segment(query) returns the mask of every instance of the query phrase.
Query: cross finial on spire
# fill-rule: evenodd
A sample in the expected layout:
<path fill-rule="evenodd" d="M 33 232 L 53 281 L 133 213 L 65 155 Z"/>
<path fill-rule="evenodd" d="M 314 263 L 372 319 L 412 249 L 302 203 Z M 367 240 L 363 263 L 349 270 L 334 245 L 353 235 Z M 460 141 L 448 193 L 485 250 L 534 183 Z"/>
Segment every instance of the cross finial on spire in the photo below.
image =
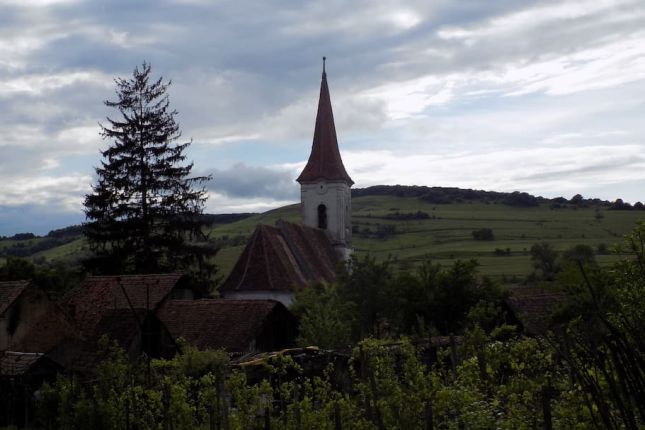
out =
<path fill-rule="evenodd" d="M 322 57 L 323 61 L 323 74 L 326 74 L 325 67 L 326 57 L 324 56 Z"/>

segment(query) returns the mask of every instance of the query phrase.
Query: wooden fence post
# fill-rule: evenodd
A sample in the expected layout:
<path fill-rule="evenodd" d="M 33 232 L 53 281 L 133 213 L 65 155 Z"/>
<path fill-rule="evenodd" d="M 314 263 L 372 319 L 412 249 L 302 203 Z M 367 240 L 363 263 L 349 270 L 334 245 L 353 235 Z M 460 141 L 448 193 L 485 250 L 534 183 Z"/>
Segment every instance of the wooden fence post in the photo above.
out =
<path fill-rule="evenodd" d="M 228 396 L 224 392 L 224 397 L 222 411 L 222 416 L 223 426 L 224 430 L 228 430 L 230 429 L 229 424 L 229 403 Z"/>
<path fill-rule="evenodd" d="M 340 407 L 338 401 L 336 401 L 334 405 L 334 418 L 335 430 L 342 430 L 342 424 L 341 420 Z"/>
<path fill-rule="evenodd" d="M 382 415 L 380 409 L 378 405 L 378 395 L 377 390 L 374 373 L 370 368 L 369 377 L 370 385 L 372 393 L 372 398 L 374 413 L 375 413 L 376 423 L 379 430 L 385 430 L 385 426 L 383 422 Z"/>
<path fill-rule="evenodd" d="M 457 362 L 458 360 L 456 348 L 456 342 L 453 334 L 451 333 L 450 332 L 449 338 L 450 342 L 451 364 L 451 369 L 454 377 L 456 378 L 457 376 Z"/>
<path fill-rule="evenodd" d="M 546 384 L 548 385 L 543 386 L 541 398 L 544 418 L 544 430 L 553 430 L 550 396 L 551 396 L 550 389 L 550 383 Z"/>
<path fill-rule="evenodd" d="M 433 413 L 431 402 L 429 400 L 425 402 L 424 407 L 425 430 L 434 430 Z"/>
<path fill-rule="evenodd" d="M 300 399 L 300 394 L 299 385 L 296 381 L 294 387 L 294 414 L 296 430 L 301 430 L 301 422 Z"/>
<path fill-rule="evenodd" d="M 265 406 L 264 417 L 264 430 L 271 430 L 271 422 L 270 417 L 271 419 L 270 412 L 268 405 L 266 408 Z"/>

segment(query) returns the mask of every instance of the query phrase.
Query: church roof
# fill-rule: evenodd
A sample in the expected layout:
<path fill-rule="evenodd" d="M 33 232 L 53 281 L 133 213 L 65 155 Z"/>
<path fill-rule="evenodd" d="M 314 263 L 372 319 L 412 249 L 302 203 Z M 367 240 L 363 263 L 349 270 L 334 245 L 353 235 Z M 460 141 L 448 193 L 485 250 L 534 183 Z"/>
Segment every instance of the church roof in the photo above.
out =
<path fill-rule="evenodd" d="M 220 288 L 220 292 L 251 291 L 277 291 L 290 292 L 314 282 L 331 281 L 335 278 L 335 267 L 338 261 L 332 245 L 324 231 L 294 223 L 279 221 L 275 227 L 262 224 L 258 224 L 245 249 L 227 279 Z"/>
<path fill-rule="evenodd" d="M 323 70 L 318 109 L 316 118 L 312 149 L 307 164 L 297 180 L 299 183 L 306 182 L 314 182 L 320 179 L 346 181 L 350 186 L 354 183 L 346 171 L 339 152 L 337 138 L 325 69 L 323 61 Z"/>

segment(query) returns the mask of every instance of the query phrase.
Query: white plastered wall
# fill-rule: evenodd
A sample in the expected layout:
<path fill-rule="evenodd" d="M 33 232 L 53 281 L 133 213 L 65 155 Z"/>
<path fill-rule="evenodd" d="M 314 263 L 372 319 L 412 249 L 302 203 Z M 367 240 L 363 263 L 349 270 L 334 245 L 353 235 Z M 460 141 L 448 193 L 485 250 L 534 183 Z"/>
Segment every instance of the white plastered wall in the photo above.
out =
<path fill-rule="evenodd" d="M 223 293 L 223 298 L 235 300 L 273 300 L 281 302 L 284 306 L 289 307 L 292 303 L 294 299 L 294 293 L 288 292 L 260 291 L 239 291 L 235 292 L 227 292 Z"/>
<path fill-rule="evenodd" d="M 327 220 L 327 229 L 335 247 L 340 247 L 349 248 L 351 243 L 351 191 L 349 186 L 345 182 L 321 181 L 313 183 L 307 183 L 301 184 L 301 207 L 303 223 L 308 226 L 318 228 L 318 208 L 321 203 L 326 206 Z"/>

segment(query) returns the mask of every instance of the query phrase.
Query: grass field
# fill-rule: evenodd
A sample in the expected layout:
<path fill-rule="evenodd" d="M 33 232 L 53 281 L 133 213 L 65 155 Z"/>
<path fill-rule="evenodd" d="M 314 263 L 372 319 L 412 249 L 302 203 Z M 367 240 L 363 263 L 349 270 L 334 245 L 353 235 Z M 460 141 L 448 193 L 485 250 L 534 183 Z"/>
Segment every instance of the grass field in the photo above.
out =
<path fill-rule="evenodd" d="M 481 272 L 495 278 L 524 277 L 532 271 L 532 265 L 528 251 L 535 242 L 545 241 L 552 243 L 556 249 L 561 251 L 578 244 L 586 244 L 595 249 L 601 244 L 612 245 L 621 241 L 622 236 L 631 231 L 637 221 L 645 220 L 645 211 L 612 211 L 604 208 L 550 209 L 547 203 L 537 207 L 521 208 L 498 204 L 471 203 L 429 204 L 415 198 L 384 196 L 369 196 L 353 198 L 353 227 L 360 232 L 354 234 L 353 245 L 357 255 L 369 254 L 381 260 L 391 257 L 396 258 L 402 265 L 413 265 L 428 257 L 439 262 L 449 263 L 457 259 L 478 259 Z M 272 224 L 280 218 L 292 221 L 299 221 L 299 205 L 291 205 L 234 223 L 215 227 L 212 231 L 212 237 L 250 235 L 258 222 Z M 243 249 L 243 245 L 223 249 L 217 257 L 221 275 L 227 274 Z M 418 211 L 427 212 L 431 219 L 404 221 L 383 219 L 386 215 L 394 213 L 412 213 Z M 359 233 L 367 229 L 373 231 L 387 224 L 395 225 L 395 233 L 383 239 L 364 237 Z M 495 239 L 490 241 L 474 240 L 471 232 L 483 228 L 491 228 Z M 599 263 L 608 263 L 616 259 L 616 255 L 597 255 Z M 508 255 L 496 255 L 495 249 L 504 250 Z"/>
<path fill-rule="evenodd" d="M 561 251 L 578 244 L 585 244 L 597 249 L 600 244 L 611 245 L 621 242 L 622 236 L 631 231 L 637 221 L 645 220 L 645 211 L 612 211 L 602 207 L 551 209 L 547 202 L 535 207 L 513 207 L 502 204 L 469 203 L 431 204 L 413 197 L 365 196 L 352 199 L 354 232 L 353 245 L 358 256 L 369 254 L 380 260 L 393 257 L 403 266 L 412 266 L 427 258 L 442 263 L 450 263 L 454 260 L 476 258 L 480 264 L 480 272 L 498 279 L 523 278 L 533 270 L 528 251 L 535 242 L 546 241 L 552 243 L 557 250 Z M 228 274 L 242 251 L 246 242 L 258 223 L 273 224 L 280 219 L 296 222 L 300 220 L 299 205 L 290 205 L 232 223 L 215 225 L 210 231 L 210 238 L 221 241 L 223 246 L 216 259 L 222 278 Z M 86 252 L 84 240 L 78 239 L 70 243 L 35 254 L 32 259 L 75 261 Z M 384 219 L 388 214 L 417 212 L 421 211 L 429 214 L 429 219 L 401 220 Z M 486 228 L 492 229 L 495 240 L 473 240 L 472 231 Z M 395 231 L 383 238 L 376 238 L 373 233 L 389 225 Z M 601 264 L 610 262 L 619 257 L 612 255 L 598 255 L 597 259 Z M 0 246 L 9 246 L 4 242 L 0 242 Z"/>

